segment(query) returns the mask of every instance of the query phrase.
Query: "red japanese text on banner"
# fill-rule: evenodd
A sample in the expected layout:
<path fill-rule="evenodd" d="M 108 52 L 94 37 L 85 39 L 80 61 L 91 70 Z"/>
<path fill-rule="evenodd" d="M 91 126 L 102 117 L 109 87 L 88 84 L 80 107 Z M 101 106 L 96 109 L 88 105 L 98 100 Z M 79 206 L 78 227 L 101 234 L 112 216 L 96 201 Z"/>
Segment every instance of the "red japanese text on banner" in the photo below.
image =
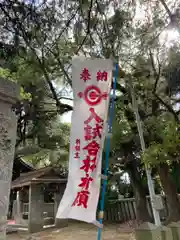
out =
<path fill-rule="evenodd" d="M 100 181 L 102 157 L 102 153 L 107 126 L 107 119 L 112 78 L 112 71 L 113 65 L 111 60 L 101 59 L 96 59 L 74 58 L 72 62 L 72 83 L 74 98 L 74 110 L 72 116 L 69 160 L 69 169 L 68 180 L 66 188 L 58 209 L 56 218 L 66 218 L 75 219 L 91 223 L 96 220 L 96 213 L 100 190 Z"/>

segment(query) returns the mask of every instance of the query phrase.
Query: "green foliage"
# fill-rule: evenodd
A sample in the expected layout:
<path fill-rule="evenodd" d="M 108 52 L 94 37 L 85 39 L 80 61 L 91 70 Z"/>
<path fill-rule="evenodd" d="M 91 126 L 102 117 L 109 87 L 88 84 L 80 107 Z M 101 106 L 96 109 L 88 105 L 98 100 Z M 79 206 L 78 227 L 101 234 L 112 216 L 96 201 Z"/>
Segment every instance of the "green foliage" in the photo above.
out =
<path fill-rule="evenodd" d="M 40 167 L 46 166 L 47 162 L 48 164 L 49 154 L 49 150 L 45 149 L 42 149 L 42 150 L 35 154 L 31 155 L 29 155 L 23 158 L 25 161 L 33 165 L 35 168 Z"/>
<path fill-rule="evenodd" d="M 178 160 L 179 156 L 180 142 L 180 134 L 179 129 L 180 125 L 176 123 L 173 119 L 166 120 L 160 119 L 159 117 L 159 123 L 157 127 L 159 128 L 159 136 L 161 140 L 161 143 L 157 142 L 151 142 L 150 146 L 147 148 L 143 155 L 143 160 L 146 164 L 150 164 L 154 166 L 167 161 L 174 161 Z"/>
<path fill-rule="evenodd" d="M 112 189 L 113 185 L 114 186 L 111 182 L 112 181 L 108 181 L 107 188 L 107 190 L 105 194 L 105 204 L 104 202 L 105 206 L 105 210 L 109 205 L 111 200 L 117 200 L 118 198 L 118 193 L 117 189 Z M 100 200 L 102 197 L 102 190 L 100 193 Z M 98 208 L 100 211 L 100 202 L 99 200 Z"/>
<path fill-rule="evenodd" d="M 32 96 L 31 93 L 27 92 L 26 93 L 23 87 L 20 87 L 20 95 L 22 100 L 32 100 Z"/>
<path fill-rule="evenodd" d="M 164 150 L 162 144 L 159 144 L 155 142 L 153 143 L 147 148 L 149 149 L 145 149 L 147 150 L 143 153 L 143 160 L 145 163 L 149 165 L 149 164 L 153 166 L 156 165 L 160 164 L 162 162 L 166 162 L 164 161 L 168 160 L 168 156 Z"/>
<path fill-rule="evenodd" d="M 40 147 L 36 154 L 32 154 L 28 153 L 27 156 L 24 156 L 24 159 L 32 164 L 33 166 L 38 167 L 42 167 L 51 165 L 56 167 L 63 166 L 67 167 L 67 163 L 69 155 L 68 151 L 69 149 L 70 125 L 59 123 L 56 121 L 48 125 L 48 126 L 43 132 L 42 131 L 40 137 L 38 134 L 39 140 L 39 144 L 38 144 Z M 39 129 L 38 132 L 39 134 Z"/>
<path fill-rule="evenodd" d="M 0 77 L 1 77 L 5 79 L 9 79 L 8 80 L 14 81 L 10 72 L 9 69 L 5 69 L 0 67 Z"/>
<path fill-rule="evenodd" d="M 131 122 L 128 122 L 124 112 L 126 109 L 126 108 L 120 98 L 119 100 L 116 104 L 115 117 L 115 119 L 113 123 L 113 130 L 112 145 L 111 143 L 112 148 L 116 148 L 116 152 L 118 148 L 118 146 L 121 147 L 120 144 L 122 142 L 126 142 L 133 138 L 133 134 L 131 130 L 131 125 L 130 127 Z"/>
<path fill-rule="evenodd" d="M 179 47 L 178 45 L 174 45 L 174 46 L 170 48 L 167 58 L 168 58 L 168 62 L 165 66 L 163 70 L 163 74 L 166 79 L 168 83 L 168 85 L 170 89 L 171 92 L 172 90 L 172 93 L 176 93 L 179 92 L 180 88 L 180 71 L 179 67 L 180 61 L 180 54 Z"/>
<path fill-rule="evenodd" d="M 11 73 L 9 69 L 1 68 L 0 66 L 0 77 L 1 77 L 8 80 L 20 83 L 14 74 L 12 72 Z M 20 95 L 21 99 L 30 100 L 31 98 L 31 94 L 27 92 L 26 93 L 24 89 L 21 85 L 20 90 Z M 26 72 L 24 68 L 23 71 L 24 74 Z M 24 75 L 23 73 L 23 77 L 25 77 Z"/>

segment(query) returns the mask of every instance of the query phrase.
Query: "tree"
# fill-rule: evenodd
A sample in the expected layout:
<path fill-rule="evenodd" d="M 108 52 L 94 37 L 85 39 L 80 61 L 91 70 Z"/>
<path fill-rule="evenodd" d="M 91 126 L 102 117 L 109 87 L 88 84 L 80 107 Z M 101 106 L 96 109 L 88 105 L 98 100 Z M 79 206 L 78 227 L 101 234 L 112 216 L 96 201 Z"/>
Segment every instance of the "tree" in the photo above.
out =
<path fill-rule="evenodd" d="M 125 108 L 122 100 L 122 96 L 116 104 L 116 120 L 113 126 L 113 130 L 112 147 L 111 149 L 113 157 L 117 159 L 113 163 L 114 167 L 119 171 L 119 169 L 127 171 L 129 175 L 133 190 L 136 202 L 137 214 L 137 218 L 139 222 L 144 221 L 151 221 L 147 208 L 147 204 L 146 197 L 148 191 L 147 189 L 147 185 L 143 184 L 144 172 L 144 168 L 141 163 L 139 155 L 140 153 L 140 145 L 138 137 L 137 129 L 132 111 L 129 110 L 128 106 L 127 104 Z M 128 100 L 123 99 L 127 102 Z"/>
<path fill-rule="evenodd" d="M 168 200 L 171 220 L 180 220 L 180 212 L 173 212 L 174 205 L 179 210 L 179 203 L 177 199 L 177 193 L 169 171 L 174 163 L 178 164 L 178 158 L 172 154 L 167 156 L 168 151 L 173 149 L 177 153 L 178 140 L 172 143 L 164 133 L 164 128 L 170 124 L 179 124 L 178 112 L 174 108 L 179 98 L 173 94 L 178 92 L 177 81 L 173 81 L 179 73 L 178 64 L 170 60 L 174 56 L 178 60 L 178 46 L 170 51 L 166 44 L 161 42 L 160 35 L 169 27 L 176 27 L 179 20 L 178 4 L 175 0 L 167 4 L 164 0 L 151 2 L 141 1 L 138 6 L 134 1 L 95 1 L 91 0 L 81 1 L 57 1 L 53 0 L 40 3 L 33 1 L 26 3 L 19 1 L 6 0 L 0 2 L 0 26 L 2 34 L 0 47 L 6 48 L 1 54 L 7 57 L 7 61 L 2 61 L 1 66 L 10 70 L 10 76 L 21 83 L 24 98 L 16 106 L 16 111 L 19 116 L 18 133 L 18 145 L 37 143 L 39 148 L 46 148 L 49 135 L 48 126 L 58 115 L 73 108 L 61 103 L 62 96 L 57 90 L 54 83 L 62 81 L 67 84 L 72 85 L 69 75 L 71 71 L 70 64 L 71 55 L 78 54 L 86 56 L 112 58 L 119 62 L 120 67 L 118 83 L 118 89 L 121 94 L 119 98 L 117 115 L 116 130 L 119 135 L 113 134 L 113 138 L 116 143 L 112 152 L 113 158 L 121 160 L 121 164 L 128 170 L 134 184 L 134 190 L 138 196 L 137 204 L 143 213 L 140 217 L 142 221 L 149 219 L 144 198 L 146 192 L 142 183 L 142 178 L 144 170 L 141 160 L 141 153 L 139 140 L 132 107 L 128 83 L 130 77 L 135 85 L 135 90 L 137 94 L 139 111 L 144 130 L 144 134 L 147 150 L 143 159 L 158 170 Z M 137 9 L 141 10 L 143 18 L 139 20 L 137 14 Z M 155 158 L 156 162 L 152 162 L 151 154 L 160 154 Z M 163 121 L 162 127 L 158 125 L 159 121 Z M 55 136 L 52 142 L 58 142 Z M 166 134 L 172 137 L 170 131 Z M 178 133 L 176 128 L 174 134 Z"/>
<path fill-rule="evenodd" d="M 60 164 L 60 158 L 62 164 L 67 159 L 68 143 L 67 138 L 69 135 L 69 127 L 62 124 L 57 125 L 58 119 L 58 114 L 65 112 L 72 109 L 72 107 L 66 104 L 62 104 L 61 111 L 58 110 L 55 102 L 43 79 L 41 72 L 38 71 L 38 68 L 32 67 L 32 65 L 29 66 L 27 62 L 21 60 L 21 64 L 16 64 L 16 71 L 14 70 L 13 72 L 7 69 L 1 68 L 1 77 L 7 78 L 11 80 L 15 80 L 21 87 L 21 97 L 17 103 L 14 107 L 18 116 L 17 141 L 16 143 L 15 160 L 19 157 L 31 162 L 36 166 L 41 162 L 41 166 L 44 166 L 45 163 L 54 165 L 56 160 Z M 50 157 L 50 153 L 58 150 L 56 149 L 62 149 L 58 151 L 58 158 L 57 157 L 52 162 L 52 158 L 48 161 Z M 63 96 L 59 92 L 60 98 Z M 7 59 L 4 61 L 8 63 Z"/>
<path fill-rule="evenodd" d="M 161 75 L 155 79 L 156 88 L 153 90 L 155 85 L 152 80 L 152 86 L 150 83 L 146 85 L 146 80 L 143 75 L 139 79 L 143 78 L 144 84 L 138 89 L 137 88 L 138 96 L 139 108 L 141 112 L 145 112 L 144 116 L 142 120 L 144 125 L 144 132 L 146 143 L 147 148 L 146 153 L 149 152 L 146 156 L 146 164 L 157 167 L 160 176 L 161 182 L 165 192 L 168 204 L 169 210 L 169 216 L 168 221 L 178 221 L 180 217 L 179 212 L 179 208 L 180 206 L 176 186 L 169 172 L 168 160 L 174 161 L 172 150 L 171 152 L 172 156 L 169 159 L 170 148 L 176 148 L 178 144 L 178 138 L 180 137 L 174 138 L 177 133 L 177 129 L 175 127 L 173 137 L 170 132 L 172 130 L 169 126 L 169 133 L 166 129 L 170 122 L 171 126 L 176 126 L 179 122 L 177 115 L 170 103 L 170 96 L 166 96 L 167 83 L 166 85 L 165 79 L 161 78 L 161 84 L 156 84 L 156 79 L 158 82 Z M 162 134 L 165 128 L 166 130 L 166 134 Z M 162 144 L 165 143 L 163 151 L 162 149 Z M 176 206 L 176 211 L 174 211 L 174 206 Z M 149 82 L 151 77 L 149 76 Z M 149 65 L 152 67 L 154 65 Z M 152 153 L 152 157 L 150 157 Z"/>
<path fill-rule="evenodd" d="M 27 156 L 24 157 L 25 160 L 29 162 L 35 167 L 37 168 L 42 167 L 51 166 L 60 168 L 67 173 L 67 165 L 69 154 L 68 152 L 69 148 L 70 129 L 69 125 L 60 123 L 56 123 L 54 127 L 53 125 L 51 130 L 52 136 L 51 141 L 54 142 L 52 147 L 49 146 L 49 140 L 51 139 L 47 139 L 48 143 L 47 147 L 43 147 L 39 149 L 39 151 L 35 154 L 31 154 Z"/>
<path fill-rule="evenodd" d="M 64 146 L 64 140 L 61 135 L 58 135 L 54 132 L 52 136 L 52 121 L 57 121 L 58 115 L 73 109 L 72 107 L 61 102 L 62 97 L 62 91 L 57 90 L 53 82 L 63 82 L 62 76 L 62 72 L 59 68 L 59 63 L 54 55 L 63 50 L 63 54 L 65 63 L 69 57 L 64 57 L 69 50 L 65 40 L 58 38 L 57 41 L 51 42 L 55 35 L 48 39 L 50 32 L 49 32 L 57 23 L 48 15 L 53 11 L 52 6 L 47 4 L 35 6 L 34 3 L 26 4 L 20 1 L 5 1 L 0 4 L 2 22 L 1 26 L 3 34 L 7 36 L 8 40 L 2 38 L 1 47 L 1 76 L 17 82 L 21 87 L 21 98 L 14 107 L 18 116 L 17 144 L 16 145 L 16 156 L 23 156 L 37 154 L 42 151 L 44 156 L 58 147 L 67 148 L 67 145 Z M 52 54 L 46 51 L 46 56 L 43 55 L 48 41 L 50 41 L 54 48 L 51 48 Z M 63 128 L 62 124 L 60 127 Z"/>

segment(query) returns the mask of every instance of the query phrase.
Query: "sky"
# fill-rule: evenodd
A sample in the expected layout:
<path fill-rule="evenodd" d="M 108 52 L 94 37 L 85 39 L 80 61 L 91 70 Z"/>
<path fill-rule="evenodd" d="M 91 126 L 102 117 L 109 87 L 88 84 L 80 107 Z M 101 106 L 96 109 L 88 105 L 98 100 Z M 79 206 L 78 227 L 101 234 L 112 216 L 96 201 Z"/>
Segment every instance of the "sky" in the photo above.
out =
<path fill-rule="evenodd" d="M 64 116 L 60 116 L 62 117 L 60 118 L 62 123 L 71 123 L 71 121 L 72 111 L 69 112 L 62 115 Z M 63 102 L 68 103 L 66 101 Z"/>

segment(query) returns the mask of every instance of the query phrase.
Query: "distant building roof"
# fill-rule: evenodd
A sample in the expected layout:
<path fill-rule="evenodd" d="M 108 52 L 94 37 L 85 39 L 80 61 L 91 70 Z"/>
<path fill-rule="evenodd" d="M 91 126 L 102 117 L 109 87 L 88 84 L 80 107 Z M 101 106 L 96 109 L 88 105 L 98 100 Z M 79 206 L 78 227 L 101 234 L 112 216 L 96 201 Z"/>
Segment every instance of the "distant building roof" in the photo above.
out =
<path fill-rule="evenodd" d="M 35 168 L 30 164 L 25 162 L 22 158 L 18 157 L 16 158 L 15 158 L 13 166 L 13 173 L 12 180 L 13 180 L 17 179 L 20 175 L 22 173 L 29 172 L 35 170 Z"/>
<path fill-rule="evenodd" d="M 66 183 L 67 181 L 67 179 L 63 176 L 61 174 L 59 170 L 52 167 L 47 167 L 24 173 L 20 174 L 20 177 L 13 181 L 11 187 L 11 189 L 21 188 L 22 187 L 31 185 L 33 182 L 33 184 L 44 183 Z"/>

